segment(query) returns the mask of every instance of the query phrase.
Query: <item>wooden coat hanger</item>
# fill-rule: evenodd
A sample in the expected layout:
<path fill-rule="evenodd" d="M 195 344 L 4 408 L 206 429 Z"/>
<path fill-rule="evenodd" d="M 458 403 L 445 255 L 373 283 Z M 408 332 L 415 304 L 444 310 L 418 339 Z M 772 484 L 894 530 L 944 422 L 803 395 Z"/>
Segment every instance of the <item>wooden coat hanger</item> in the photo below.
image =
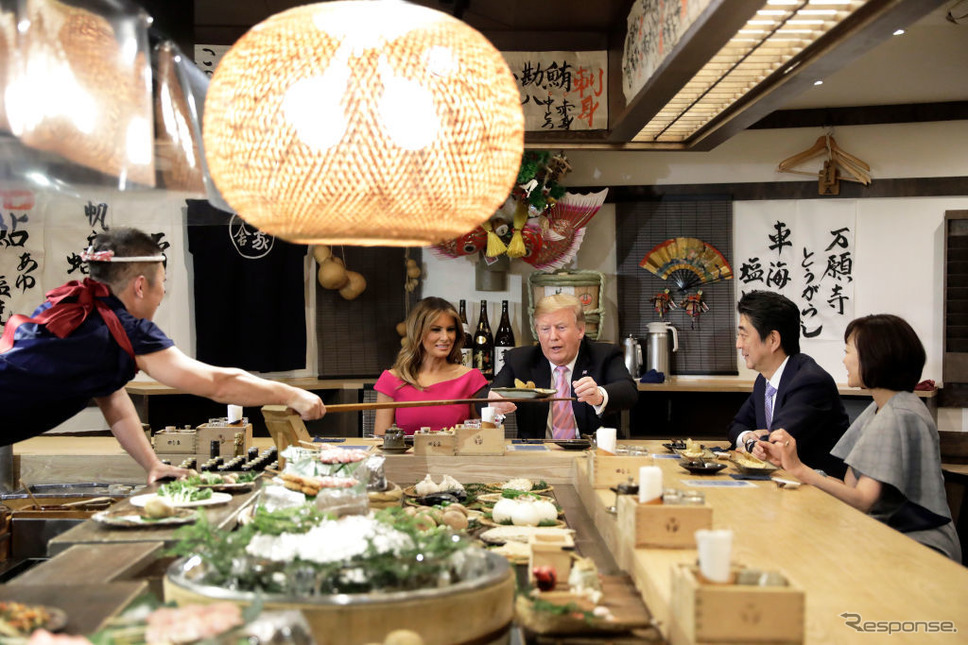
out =
<path fill-rule="evenodd" d="M 821 194 L 839 194 L 839 188 L 832 188 L 840 180 L 850 181 L 867 185 L 871 184 L 870 165 L 839 147 L 835 139 L 828 132 L 817 139 L 811 147 L 784 160 L 778 164 L 777 171 L 818 177 L 821 187 Z M 821 156 L 825 157 L 824 166 L 817 172 L 807 172 L 795 168 L 805 162 Z"/>
<path fill-rule="evenodd" d="M 814 175 L 817 173 L 810 173 L 802 171 L 792 170 L 797 166 L 803 163 L 828 152 L 828 148 L 827 141 L 830 136 L 825 134 L 819 137 L 811 147 L 780 162 L 777 169 L 780 172 L 789 172 L 797 174 Z"/>

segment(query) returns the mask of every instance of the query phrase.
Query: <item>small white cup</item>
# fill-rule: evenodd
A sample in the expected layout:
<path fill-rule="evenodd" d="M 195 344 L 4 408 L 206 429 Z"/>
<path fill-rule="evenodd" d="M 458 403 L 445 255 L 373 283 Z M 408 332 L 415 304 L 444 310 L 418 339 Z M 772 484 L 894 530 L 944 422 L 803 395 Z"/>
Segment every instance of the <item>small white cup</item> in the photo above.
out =
<path fill-rule="evenodd" d="M 481 420 L 484 422 L 495 423 L 496 417 L 497 412 L 495 407 L 490 406 L 486 406 L 481 409 Z"/>
<path fill-rule="evenodd" d="M 639 503 L 648 503 L 661 498 L 663 490 L 662 477 L 662 471 L 660 467 L 656 466 L 641 466 L 639 470 Z"/>
<path fill-rule="evenodd" d="M 729 582 L 730 574 L 731 551 L 733 536 L 733 531 L 728 529 L 712 530 L 706 528 L 695 531 L 700 571 L 705 578 L 714 582 L 724 583 Z"/>
<path fill-rule="evenodd" d="M 243 411 L 243 407 L 238 405 L 233 405 L 231 404 L 227 406 L 227 415 L 228 423 L 234 423 L 240 421 L 242 418 Z"/>
<path fill-rule="evenodd" d="M 596 444 L 598 448 L 613 454 L 616 452 L 617 429 L 613 428 L 600 427 L 596 433 Z"/>

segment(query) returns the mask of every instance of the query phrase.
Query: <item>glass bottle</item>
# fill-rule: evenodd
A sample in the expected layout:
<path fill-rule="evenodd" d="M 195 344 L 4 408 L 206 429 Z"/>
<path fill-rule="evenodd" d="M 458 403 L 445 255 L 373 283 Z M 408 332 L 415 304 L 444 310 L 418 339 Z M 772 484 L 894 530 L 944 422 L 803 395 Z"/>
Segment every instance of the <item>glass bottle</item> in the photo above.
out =
<path fill-rule="evenodd" d="M 473 350 L 473 363 L 476 368 L 480 370 L 485 377 L 489 378 L 493 377 L 493 356 L 494 342 L 487 315 L 487 305 L 486 300 L 482 300 L 478 324 L 474 337 Z"/>
<path fill-rule="evenodd" d="M 502 301 L 502 313 L 498 329 L 494 337 L 494 374 L 496 375 L 500 372 L 504 365 L 504 354 L 515 347 L 515 340 L 509 317 L 508 304 L 508 300 Z"/>
<path fill-rule="evenodd" d="M 472 366 L 473 359 L 472 356 L 474 339 L 471 334 L 466 314 L 466 301 L 462 298 L 459 302 L 459 316 L 463 332 L 462 360 L 461 361 L 464 366 Z"/>

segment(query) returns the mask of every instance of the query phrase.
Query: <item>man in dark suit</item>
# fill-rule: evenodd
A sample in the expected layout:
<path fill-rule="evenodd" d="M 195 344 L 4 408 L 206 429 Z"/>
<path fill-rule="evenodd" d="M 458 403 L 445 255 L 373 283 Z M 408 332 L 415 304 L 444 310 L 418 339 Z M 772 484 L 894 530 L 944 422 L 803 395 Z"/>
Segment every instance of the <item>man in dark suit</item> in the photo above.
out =
<path fill-rule="evenodd" d="M 574 402 L 534 403 L 518 406 L 516 416 L 519 436 L 523 438 L 540 438 L 571 439 L 581 434 L 592 433 L 606 421 L 618 425 L 612 414 L 633 407 L 637 401 L 638 393 L 636 385 L 625 366 L 622 352 L 615 345 L 591 342 L 584 338 L 585 325 L 583 308 L 578 299 L 572 295 L 559 294 L 543 298 L 536 306 L 533 316 L 540 346 L 517 348 L 506 353 L 504 366 L 492 383 L 492 387 L 513 387 L 515 379 L 525 382 L 531 381 L 539 388 L 557 389 L 557 397 L 577 397 Z M 503 401 L 492 405 L 504 414 L 516 409 L 513 403 Z M 497 393 L 491 392 L 489 398 L 502 399 Z"/>
<path fill-rule="evenodd" d="M 736 346 L 740 350 L 748 368 L 758 371 L 752 394 L 743 405 L 729 427 L 729 437 L 738 451 L 748 452 L 764 460 L 767 455 L 757 441 L 766 439 L 772 430 L 783 429 L 795 437 L 802 461 L 809 466 L 842 478 L 846 468 L 841 460 L 830 455 L 830 451 L 847 429 L 849 420 L 833 378 L 810 357 L 799 352 L 800 312 L 793 302 L 781 295 L 765 291 L 754 291 L 743 296 L 737 306 L 740 317 Z"/>

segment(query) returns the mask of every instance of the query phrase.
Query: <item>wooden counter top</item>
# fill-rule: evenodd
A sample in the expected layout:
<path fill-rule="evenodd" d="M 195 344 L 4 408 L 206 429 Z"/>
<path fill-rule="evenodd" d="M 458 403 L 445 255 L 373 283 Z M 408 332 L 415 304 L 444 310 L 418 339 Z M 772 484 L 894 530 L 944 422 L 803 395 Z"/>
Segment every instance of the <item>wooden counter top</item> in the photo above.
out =
<path fill-rule="evenodd" d="M 712 392 L 735 393 L 748 393 L 752 392 L 754 381 L 744 377 L 736 376 L 681 376 L 677 375 L 667 377 L 664 383 L 638 383 L 638 391 L 643 392 Z M 838 390 L 841 396 L 871 396 L 870 391 L 865 389 L 851 387 L 845 384 L 837 384 Z M 927 391 L 915 391 L 920 398 L 933 398 L 937 396 L 938 389 Z"/>
<path fill-rule="evenodd" d="M 735 531 L 733 559 L 740 564 L 781 572 L 806 593 L 806 644 L 873 642 L 878 637 L 859 632 L 846 625 L 842 613 L 859 614 L 864 621 L 954 621 L 958 634 L 899 633 L 891 636 L 891 643 L 964 642 L 964 607 L 968 605 L 968 570 L 813 487 L 803 486 L 796 490 L 779 490 L 773 482 L 754 481 L 750 487 L 731 489 L 702 488 L 713 510 L 713 526 Z M 436 476 L 448 473 L 462 481 L 496 481 L 517 476 L 575 485 L 583 505 L 616 563 L 631 575 L 649 610 L 659 620 L 663 635 L 677 643 L 680 637 L 670 619 L 671 566 L 696 561 L 695 549 L 632 549 L 629 536 L 619 531 L 615 516 L 605 510 L 616 501 L 612 491 L 592 489 L 587 477 L 587 453 L 555 449 L 513 451 L 502 457 L 418 457 L 411 454 L 387 456 L 386 468 L 389 479 L 408 486 L 429 472 Z M 151 536 L 138 536 L 125 531 L 111 531 L 90 522 L 54 539 L 51 551 L 74 544 L 107 545 L 114 542 L 164 541 L 166 530 L 150 530 Z M 700 479 L 681 470 L 674 459 L 654 459 L 663 470 L 664 486 L 686 488 L 688 479 Z M 646 446 L 656 454 L 666 454 L 659 441 L 630 441 Z M 220 517 L 225 521 L 244 504 L 242 497 Z M 360 445 L 375 442 L 350 438 L 345 444 Z M 106 437 L 113 449 L 120 451 L 112 437 Z M 725 474 L 711 478 L 727 480 Z"/>
<path fill-rule="evenodd" d="M 773 482 L 753 481 L 750 488 L 727 489 L 701 488 L 713 510 L 713 527 L 734 530 L 733 561 L 743 565 L 781 572 L 806 592 L 806 643 L 868 643 L 877 637 L 847 627 L 841 613 L 860 614 L 865 621 L 953 621 L 961 634 L 909 633 L 891 635 L 891 643 L 964 642 L 964 607 L 968 605 L 968 569 L 809 485 L 795 490 L 779 489 Z M 681 638 L 670 619 L 671 566 L 696 562 L 697 552 L 691 549 L 632 549 L 617 529 L 616 517 L 605 510 L 616 498 L 609 490 L 593 490 L 588 482 L 586 459 L 576 463 L 576 487 L 615 558 L 631 575 L 651 612 L 661 623 L 663 634 L 675 643 Z M 689 488 L 684 481 L 700 479 L 683 471 L 674 459 L 654 459 L 663 470 L 663 487 Z M 644 443 L 657 454 L 666 453 L 658 441 Z M 722 473 L 712 478 L 727 479 Z"/>

